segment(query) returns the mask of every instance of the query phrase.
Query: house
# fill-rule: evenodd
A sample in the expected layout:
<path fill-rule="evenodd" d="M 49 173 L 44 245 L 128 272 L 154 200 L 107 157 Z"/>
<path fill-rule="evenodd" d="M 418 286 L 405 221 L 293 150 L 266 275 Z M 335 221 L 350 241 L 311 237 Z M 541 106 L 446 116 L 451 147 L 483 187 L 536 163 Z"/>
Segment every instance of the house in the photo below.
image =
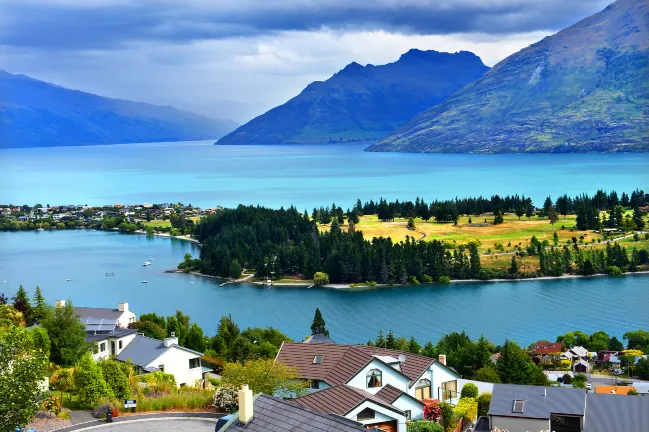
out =
<path fill-rule="evenodd" d="M 619 358 L 616 354 L 610 353 L 606 354 L 605 354 L 601 357 L 600 362 L 603 366 L 604 363 L 609 363 L 610 367 L 614 368 L 618 368 L 621 366 L 621 362 Z"/>
<path fill-rule="evenodd" d="M 337 342 L 336 341 L 327 336 L 320 334 L 317 334 L 310 336 L 302 342 L 305 343 L 331 343 L 335 344 Z"/>
<path fill-rule="evenodd" d="M 550 342 L 542 340 L 537 342 L 532 350 L 532 354 L 538 356 L 548 355 L 553 354 L 558 354 L 562 352 L 563 348 L 563 344 L 560 342 Z"/>
<path fill-rule="evenodd" d="M 223 425 L 216 424 L 216 432 L 267 432 L 280 431 L 303 432 L 367 432 L 366 428 L 359 423 L 334 414 L 319 412 L 282 399 L 262 394 L 253 396 L 247 385 L 243 385 L 238 395 L 239 401 L 239 412 L 235 414 Z"/>
<path fill-rule="evenodd" d="M 141 334 L 136 334 L 132 341 L 115 356 L 116 360 L 125 362 L 129 361 L 135 365 L 140 374 L 158 371 L 174 375 L 178 386 L 194 386 L 201 383 L 205 374 L 212 370 L 201 365 L 201 358 L 204 354 L 179 345 L 178 338 L 173 335 L 163 340 L 163 341 L 145 336 Z"/>
<path fill-rule="evenodd" d="M 635 387 L 631 386 L 610 386 L 602 385 L 595 387 L 595 393 L 600 394 L 623 395 L 628 395 L 628 391 L 634 390 L 635 392 Z"/>
<path fill-rule="evenodd" d="M 335 414 L 362 424 L 367 427 L 376 427 L 387 432 L 406 431 L 406 422 L 423 417 L 424 402 L 418 400 L 404 392 L 388 384 L 376 394 L 372 394 L 364 390 L 348 385 L 342 385 L 334 387 L 294 399 L 293 401 L 301 406 L 323 413 Z"/>
<path fill-rule="evenodd" d="M 490 359 L 494 365 L 497 364 L 497 363 L 501 356 L 501 353 L 495 353 L 490 356 Z"/>
<path fill-rule="evenodd" d="M 96 361 L 102 359 L 106 359 L 112 356 L 117 356 L 136 336 L 138 330 L 118 327 L 116 320 L 102 319 L 98 319 L 87 317 L 79 319 L 86 326 L 86 341 L 95 344 L 95 350 L 92 357 Z"/>
<path fill-rule="evenodd" d="M 592 369 L 592 365 L 587 361 L 583 359 L 580 359 L 574 363 L 572 368 L 574 372 L 579 373 L 590 373 Z"/>
<path fill-rule="evenodd" d="M 80 319 L 87 318 L 92 318 L 98 320 L 114 320 L 116 323 L 116 327 L 123 328 L 127 328 L 129 324 L 137 321 L 137 317 L 136 314 L 130 311 L 128 303 L 119 303 L 117 309 L 105 308 L 77 307 L 74 308 Z M 56 307 L 65 307 L 65 300 L 56 300 Z"/>
<path fill-rule="evenodd" d="M 576 346 L 569 349 L 561 354 L 560 358 L 564 360 L 576 361 L 581 359 L 587 361 L 589 358 L 589 353 L 587 349 L 580 346 Z"/>
<path fill-rule="evenodd" d="M 294 368 L 302 379 L 309 380 L 311 394 L 294 400 L 297 404 L 322 412 L 334 413 L 370 426 L 379 425 L 395 432 L 405 432 L 407 419 L 422 419 L 425 400 L 434 398 L 446 400 L 458 397 L 457 374 L 445 366 L 445 356 L 440 356 L 440 361 L 427 357 L 399 351 L 367 346 L 330 343 L 295 343 L 283 342 L 275 362 Z"/>
<path fill-rule="evenodd" d="M 546 431 L 579 432 L 583 429 L 586 410 L 586 391 L 582 389 L 528 386 L 505 384 L 495 384 L 488 414 L 490 428 L 497 428 L 511 432 L 526 431 Z"/>

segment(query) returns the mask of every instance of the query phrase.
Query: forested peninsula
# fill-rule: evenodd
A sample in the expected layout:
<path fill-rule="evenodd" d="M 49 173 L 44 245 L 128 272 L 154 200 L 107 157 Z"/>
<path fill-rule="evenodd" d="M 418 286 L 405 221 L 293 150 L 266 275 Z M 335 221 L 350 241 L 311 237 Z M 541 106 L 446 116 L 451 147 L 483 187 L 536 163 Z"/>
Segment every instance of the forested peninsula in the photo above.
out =
<path fill-rule="evenodd" d="M 648 195 L 637 189 L 630 194 L 599 191 L 594 195 L 562 196 L 555 200 L 548 197 L 541 208 L 536 208 L 530 199 L 516 195 L 469 198 L 427 203 L 423 200 L 389 202 L 383 199 L 361 203 L 346 211 L 336 205 L 302 212 L 293 207 L 278 210 L 255 206 L 240 206 L 235 209 L 223 209 L 202 218 L 193 229 L 194 236 L 202 243 L 200 258 L 187 257 L 179 266 L 181 270 L 238 279 L 243 270 L 261 280 L 287 279 L 311 281 L 315 284 L 413 284 L 469 280 L 514 279 L 569 275 L 617 274 L 649 270 L 649 234 L 645 232 Z M 410 231 L 401 241 L 391 238 L 391 230 L 399 228 Z M 370 237 L 362 230 L 363 226 L 382 231 L 385 235 Z M 427 235 L 427 231 L 442 230 L 440 235 Z"/>

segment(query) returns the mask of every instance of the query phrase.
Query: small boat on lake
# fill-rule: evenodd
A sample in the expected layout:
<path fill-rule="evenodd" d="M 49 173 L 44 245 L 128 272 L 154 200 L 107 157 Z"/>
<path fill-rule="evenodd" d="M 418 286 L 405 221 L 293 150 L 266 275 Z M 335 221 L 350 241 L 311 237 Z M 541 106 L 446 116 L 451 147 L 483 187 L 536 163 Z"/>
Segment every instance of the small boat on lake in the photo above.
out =
<path fill-rule="evenodd" d="M 44 229 L 42 228 L 38 228 L 37 231 L 44 231 Z"/>
<path fill-rule="evenodd" d="M 145 280 L 143 280 L 142 283 L 147 284 L 145 283 L 149 283 Z"/>
<path fill-rule="evenodd" d="M 145 261 L 143 264 L 143 266 L 150 266 L 151 264 L 151 262 L 149 261 Z"/>
<path fill-rule="evenodd" d="M 108 276 L 115 276 L 115 273 L 113 272 L 106 272 L 105 275 Z"/>
<path fill-rule="evenodd" d="M 66 281 L 72 281 L 72 279 L 71 278 L 67 278 Z"/>

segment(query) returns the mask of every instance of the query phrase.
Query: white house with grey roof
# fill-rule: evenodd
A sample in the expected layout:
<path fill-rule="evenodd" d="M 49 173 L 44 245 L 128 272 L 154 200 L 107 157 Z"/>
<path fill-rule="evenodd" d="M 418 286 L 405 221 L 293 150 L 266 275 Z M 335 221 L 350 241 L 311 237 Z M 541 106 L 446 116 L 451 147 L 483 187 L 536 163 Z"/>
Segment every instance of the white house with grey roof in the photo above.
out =
<path fill-rule="evenodd" d="M 81 307 L 74 307 L 76 314 L 81 318 L 87 318 L 113 320 L 116 322 L 116 326 L 120 328 L 127 328 L 129 324 L 133 323 L 137 321 L 137 315 L 129 310 L 129 303 L 119 303 L 117 309 L 107 308 Z M 57 308 L 65 307 L 67 301 L 63 300 L 56 300 L 55 304 Z"/>
<path fill-rule="evenodd" d="M 205 373 L 212 370 L 202 366 L 201 361 L 203 354 L 185 347 L 178 345 L 178 337 L 172 336 L 164 339 L 163 341 L 145 336 L 141 334 L 136 334 L 132 341 L 115 357 L 117 360 L 125 362 L 129 361 L 137 367 L 139 373 L 148 373 L 158 371 L 174 375 L 178 387 L 201 385 Z"/>

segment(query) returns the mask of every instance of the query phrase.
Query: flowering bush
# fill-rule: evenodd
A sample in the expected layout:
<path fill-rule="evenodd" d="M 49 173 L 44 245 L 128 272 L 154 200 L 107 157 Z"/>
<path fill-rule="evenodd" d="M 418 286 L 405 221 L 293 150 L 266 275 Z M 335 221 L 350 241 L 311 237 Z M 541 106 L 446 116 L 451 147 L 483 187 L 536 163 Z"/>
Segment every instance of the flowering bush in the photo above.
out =
<path fill-rule="evenodd" d="M 232 385 L 221 385 L 214 394 L 213 405 L 219 412 L 228 413 L 236 411 L 238 407 L 237 398 L 238 400 L 238 392 L 236 387 Z"/>
<path fill-rule="evenodd" d="M 52 413 L 56 415 L 60 412 L 61 408 L 61 404 L 59 398 L 55 396 L 49 396 L 44 399 L 42 405 L 43 410 Z"/>
<path fill-rule="evenodd" d="M 438 422 L 439 420 L 442 416 L 442 411 L 439 405 L 437 405 L 427 404 L 424 408 L 424 417 L 426 420 Z"/>

